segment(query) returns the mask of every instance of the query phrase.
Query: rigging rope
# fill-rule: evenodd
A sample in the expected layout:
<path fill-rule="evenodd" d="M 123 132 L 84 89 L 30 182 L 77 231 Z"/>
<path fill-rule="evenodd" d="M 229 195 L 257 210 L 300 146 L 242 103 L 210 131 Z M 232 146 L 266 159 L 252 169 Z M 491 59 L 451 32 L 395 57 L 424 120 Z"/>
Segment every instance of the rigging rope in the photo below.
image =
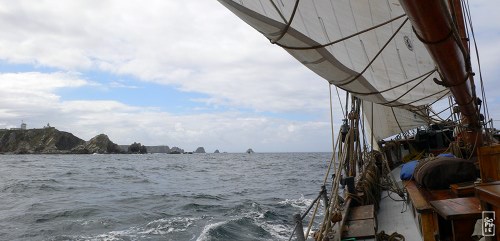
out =
<path fill-rule="evenodd" d="M 479 56 L 479 51 L 478 49 L 474 31 L 470 11 L 469 1 L 467 0 L 466 6 L 467 7 L 463 6 L 465 10 L 464 13 L 466 13 L 469 25 L 470 25 L 470 29 L 472 37 L 474 44 L 479 73 L 480 83 L 482 95 L 482 97 L 484 104 L 483 106 L 485 115 L 487 116 L 487 119 L 490 119 L 490 116 L 487 101 L 485 92 L 484 87 L 483 79 L 482 75 L 481 64 Z"/>
<path fill-rule="evenodd" d="M 288 31 L 291 25 L 295 15 L 298 8 L 299 2 L 301 0 L 296 0 L 296 2 L 290 18 L 290 19 L 283 30 L 279 31 L 281 32 L 279 36 L 275 39 L 270 39 L 270 42 L 274 44 L 275 43 L 283 38 L 284 36 Z"/>
<path fill-rule="evenodd" d="M 275 9 L 276 11 L 280 16 L 285 23 L 289 23 L 288 22 L 277 6 L 274 2 L 273 0 L 269 0 Z"/>
<path fill-rule="evenodd" d="M 410 83 L 421 78 L 425 76 L 425 78 L 416 85 L 418 85 L 424 81 L 424 80 L 428 79 L 431 75 L 437 71 L 436 67 L 435 69 L 432 70 L 408 81 L 402 83 L 389 88 L 384 90 L 378 91 L 368 92 L 364 92 L 348 91 L 352 93 L 352 94 L 361 95 L 369 95 L 380 94 L 397 88 Z M 401 95 L 398 99 L 402 97 Z"/>
<path fill-rule="evenodd" d="M 384 103 L 386 104 L 390 104 L 393 103 L 397 101 L 406 95 L 414 89 L 424 81 L 429 78 L 432 74 L 431 72 L 430 74 L 428 74 L 425 78 L 420 81 L 414 86 L 412 87 L 407 91 L 397 98 L 388 102 Z"/>
<path fill-rule="evenodd" d="M 406 14 L 402 14 L 402 15 L 384 22 L 382 23 L 369 28 L 355 33 L 347 36 L 343 38 L 330 42 L 329 43 L 312 46 L 304 47 L 290 46 L 284 45 L 276 42 L 272 43 L 275 44 L 281 47 L 286 49 L 297 50 L 312 50 L 320 48 L 324 48 L 335 44 L 346 40 L 364 33 L 386 25 L 394 21 L 406 16 Z"/>
<path fill-rule="evenodd" d="M 335 150 L 335 142 L 334 129 L 333 112 L 332 94 L 331 84 L 329 82 L 329 94 L 330 112 L 330 121 L 331 131 L 332 149 L 332 157 L 334 156 Z M 326 179 L 324 184 L 325 186 L 326 181 Z M 335 166 L 334 167 L 335 169 Z"/>
<path fill-rule="evenodd" d="M 337 85 L 340 87 L 351 83 L 356 80 L 369 68 L 382 52 L 394 38 L 401 29 L 408 21 L 410 19 L 406 18 L 403 22 L 398 28 L 384 45 L 377 53 L 375 56 L 368 64 L 364 69 L 353 78 L 344 83 Z"/>
<path fill-rule="evenodd" d="M 337 94 L 337 96 L 339 100 L 339 103 L 344 117 L 346 115 L 342 104 L 338 90 L 338 88 L 339 87 L 335 86 Z"/>
<path fill-rule="evenodd" d="M 377 241 L 405 241 L 405 237 L 403 235 L 396 232 L 395 232 L 390 235 L 384 233 L 386 232 L 382 231 L 381 232 L 377 234 Z"/>
<path fill-rule="evenodd" d="M 390 107 L 394 107 L 409 106 L 414 103 L 422 100 L 433 96 L 443 92 L 447 90 L 448 89 L 444 89 L 442 90 L 437 92 L 433 94 L 431 94 L 422 98 L 418 99 L 408 103 L 395 105 L 387 105 L 387 103 L 382 103 L 382 105 L 386 105 Z M 438 98 L 438 100 L 442 98 L 450 93 L 449 89 L 442 97 Z"/>

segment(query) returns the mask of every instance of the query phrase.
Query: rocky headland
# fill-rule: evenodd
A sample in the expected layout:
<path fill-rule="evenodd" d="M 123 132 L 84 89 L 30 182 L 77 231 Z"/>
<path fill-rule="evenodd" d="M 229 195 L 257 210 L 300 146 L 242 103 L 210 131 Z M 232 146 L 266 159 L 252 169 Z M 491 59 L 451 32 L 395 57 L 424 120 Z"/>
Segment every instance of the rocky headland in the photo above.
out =
<path fill-rule="evenodd" d="M 39 129 L 13 130 L 8 130 L 6 129 L 0 130 L 0 153 L 27 154 L 85 154 L 98 153 L 102 154 L 107 153 L 123 153 L 119 148 L 117 144 L 113 143 L 106 135 L 102 134 L 96 136 L 88 141 L 83 140 L 68 132 L 60 131 L 53 127 L 46 128 Z"/>
<path fill-rule="evenodd" d="M 0 129 L 0 154 L 94 154 L 92 153 L 105 154 L 140 153 L 140 154 L 149 153 L 184 154 L 186 153 L 183 149 L 175 146 L 171 148 L 165 145 L 159 146 L 146 146 L 135 142 L 130 145 L 118 145 L 110 140 L 108 136 L 104 134 L 100 134 L 86 141 L 68 132 L 61 131 L 53 127 L 45 127 L 38 129 L 23 129 L 19 128 L 11 129 Z M 198 147 L 193 153 L 206 153 L 204 147 Z"/>

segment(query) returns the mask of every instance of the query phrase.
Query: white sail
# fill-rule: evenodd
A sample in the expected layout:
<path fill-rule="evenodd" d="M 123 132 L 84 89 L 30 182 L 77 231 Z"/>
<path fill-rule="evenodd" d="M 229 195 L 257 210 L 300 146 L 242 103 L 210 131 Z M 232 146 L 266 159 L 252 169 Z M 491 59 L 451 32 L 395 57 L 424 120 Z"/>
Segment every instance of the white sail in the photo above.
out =
<path fill-rule="evenodd" d="M 401 108 L 393 108 L 373 103 L 374 102 L 363 101 L 363 120 L 365 124 L 365 130 L 369 138 L 372 137 L 375 149 L 377 149 L 377 142 L 388 137 L 428 124 L 425 118 L 418 114 Z M 383 120 L 383 124 L 379 123 Z"/>
<path fill-rule="evenodd" d="M 433 78 L 440 79 L 433 62 L 423 45 L 414 34 L 411 26 L 397 0 L 310 0 L 306 1 L 288 0 L 218 0 L 225 6 L 273 42 L 281 46 L 304 65 L 333 84 L 365 100 L 389 106 L 402 107 L 407 109 L 431 103 L 446 95 L 448 90 L 434 83 Z M 296 49 L 318 46 L 334 42 L 338 40 L 343 40 L 327 46 L 309 49 Z"/>

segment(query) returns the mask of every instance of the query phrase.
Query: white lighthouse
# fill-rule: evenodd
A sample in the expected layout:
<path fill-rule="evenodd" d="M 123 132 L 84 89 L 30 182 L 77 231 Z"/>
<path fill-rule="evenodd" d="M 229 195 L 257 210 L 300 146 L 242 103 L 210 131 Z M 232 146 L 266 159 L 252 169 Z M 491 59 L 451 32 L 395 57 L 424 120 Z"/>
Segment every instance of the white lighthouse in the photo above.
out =
<path fill-rule="evenodd" d="M 21 126 L 20 130 L 21 129 L 22 130 L 26 130 L 27 129 L 27 125 L 28 124 L 24 123 L 24 121 L 22 121 Z"/>

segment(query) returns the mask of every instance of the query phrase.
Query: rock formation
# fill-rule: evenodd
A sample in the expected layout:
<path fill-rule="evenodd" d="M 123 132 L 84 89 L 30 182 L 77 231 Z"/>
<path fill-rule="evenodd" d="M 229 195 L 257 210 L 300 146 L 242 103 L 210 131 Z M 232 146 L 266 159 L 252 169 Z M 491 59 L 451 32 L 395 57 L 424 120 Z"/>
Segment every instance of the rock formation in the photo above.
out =
<path fill-rule="evenodd" d="M 172 147 L 170 150 L 169 154 L 183 154 L 184 152 L 184 150 L 178 147 Z"/>
<path fill-rule="evenodd" d="M 199 147 L 193 152 L 196 153 L 206 153 L 204 147 Z"/>
<path fill-rule="evenodd" d="M 70 133 L 58 130 L 53 127 L 48 127 L 40 129 L 30 129 L 0 130 L 0 153 L 29 154 L 78 154 L 101 153 L 123 153 L 120 148 L 116 144 L 109 140 L 108 136 L 102 134 L 97 136 L 86 142 Z"/>
<path fill-rule="evenodd" d="M 170 151 L 170 150 L 169 146 L 164 146 L 164 145 L 162 146 L 146 146 L 148 154 L 149 153 L 169 153 Z"/>
<path fill-rule="evenodd" d="M 32 154 L 54 154 L 67 153 L 74 148 L 85 143 L 85 141 L 68 132 L 60 131 L 52 127 L 51 128 L 20 130 L 0 130 L 0 153 Z"/>
<path fill-rule="evenodd" d="M 217 148 L 214 153 L 220 153 L 220 152 Z"/>
<path fill-rule="evenodd" d="M 78 154 L 89 154 L 93 153 L 106 154 L 119 153 L 123 153 L 122 149 L 116 144 L 111 141 L 108 136 L 104 134 L 100 134 L 89 140 L 89 141 L 82 145 L 80 145 L 76 147 L 71 150 L 71 153 Z"/>
<path fill-rule="evenodd" d="M 127 150 L 128 153 L 137 154 L 145 154 L 147 153 L 147 149 L 146 146 L 145 146 L 140 143 L 137 143 L 135 142 L 129 146 Z"/>

